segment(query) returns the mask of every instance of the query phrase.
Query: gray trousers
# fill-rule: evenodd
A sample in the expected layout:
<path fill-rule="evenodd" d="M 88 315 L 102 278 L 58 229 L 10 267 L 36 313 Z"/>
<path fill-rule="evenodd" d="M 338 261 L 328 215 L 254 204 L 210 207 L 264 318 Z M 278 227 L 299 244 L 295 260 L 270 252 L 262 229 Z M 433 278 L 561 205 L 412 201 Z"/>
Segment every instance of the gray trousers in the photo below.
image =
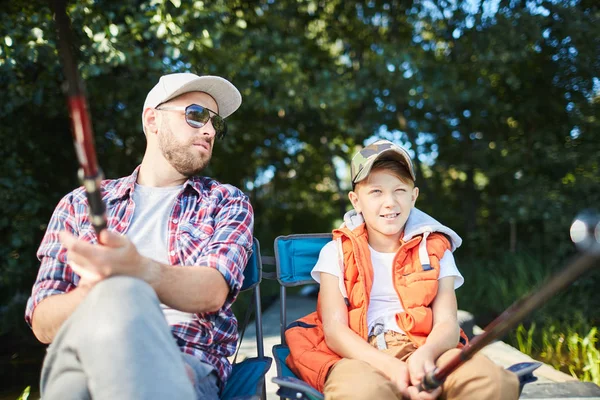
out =
<path fill-rule="evenodd" d="M 211 367 L 190 355 L 183 354 L 177 346 L 162 312 L 155 292 L 146 282 L 130 277 L 112 277 L 97 284 L 62 326 L 47 352 L 42 369 L 40 388 L 43 400 L 68 399 L 218 399 L 217 378 Z M 196 388 L 192 385 L 185 368 L 186 363 L 192 367 L 196 374 Z"/>

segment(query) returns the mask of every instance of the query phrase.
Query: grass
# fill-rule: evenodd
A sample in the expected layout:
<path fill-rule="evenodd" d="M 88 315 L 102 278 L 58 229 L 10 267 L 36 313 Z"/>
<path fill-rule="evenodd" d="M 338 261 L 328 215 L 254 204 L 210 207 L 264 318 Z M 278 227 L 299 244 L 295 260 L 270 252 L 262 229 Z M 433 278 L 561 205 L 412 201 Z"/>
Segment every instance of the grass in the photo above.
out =
<path fill-rule="evenodd" d="M 582 330 L 581 326 L 560 324 L 555 321 L 550 321 L 539 329 L 535 323 L 527 329 L 524 325 L 520 325 L 514 334 L 519 350 L 564 372 L 580 380 L 594 383 L 600 386 L 600 351 L 598 347 L 600 335 L 597 327 Z"/>
<path fill-rule="evenodd" d="M 28 399 L 30 394 L 31 388 L 29 385 L 28 387 L 26 387 L 22 393 L 17 399 L 18 400 L 26 400 Z"/>
<path fill-rule="evenodd" d="M 531 315 L 507 337 L 507 342 L 526 354 L 574 377 L 582 381 L 588 381 L 600 385 L 600 333 L 597 326 L 600 319 L 599 297 L 595 289 L 600 281 L 600 271 L 593 271 L 550 299 L 546 304 Z M 458 263 L 465 278 L 465 287 L 457 291 L 459 307 L 474 314 L 479 325 L 484 327 L 515 301 L 535 290 L 560 266 L 544 264 L 527 254 L 505 254 L 500 258 L 486 263 L 475 260 Z"/>

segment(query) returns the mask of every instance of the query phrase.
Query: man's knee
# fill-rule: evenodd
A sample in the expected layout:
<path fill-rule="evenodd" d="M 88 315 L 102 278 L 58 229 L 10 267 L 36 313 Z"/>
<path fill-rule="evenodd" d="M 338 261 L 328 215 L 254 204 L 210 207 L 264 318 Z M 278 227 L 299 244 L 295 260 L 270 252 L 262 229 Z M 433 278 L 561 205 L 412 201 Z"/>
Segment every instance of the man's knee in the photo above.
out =
<path fill-rule="evenodd" d="M 135 304 L 141 304 L 144 300 L 158 302 L 155 292 L 149 284 L 140 279 L 126 276 L 114 276 L 106 279 L 96 284 L 88 295 L 89 302 L 95 304 L 104 304 L 119 308 L 128 306 L 128 303 Z"/>
<path fill-rule="evenodd" d="M 163 318 L 158 299 L 152 287 L 140 279 L 122 276 L 107 278 L 98 283 L 90 292 L 78 311 L 78 317 L 87 327 L 88 334 L 101 342 L 102 338 L 125 336 L 135 332 L 142 325 L 148 325 L 148 320 L 152 319 Z"/>

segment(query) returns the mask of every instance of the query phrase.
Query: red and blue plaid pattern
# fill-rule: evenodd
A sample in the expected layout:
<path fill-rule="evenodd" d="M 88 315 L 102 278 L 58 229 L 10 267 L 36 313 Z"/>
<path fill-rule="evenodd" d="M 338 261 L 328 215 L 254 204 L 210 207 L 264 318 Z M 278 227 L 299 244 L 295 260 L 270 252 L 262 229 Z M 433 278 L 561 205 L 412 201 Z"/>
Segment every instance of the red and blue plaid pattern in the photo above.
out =
<path fill-rule="evenodd" d="M 237 322 L 231 307 L 243 283 L 243 271 L 252 250 L 253 211 L 248 199 L 239 189 L 205 177 L 191 177 L 177 198 L 168 225 L 168 255 L 170 265 L 212 267 L 222 273 L 230 288 L 230 293 L 224 306 L 217 312 L 198 314 L 194 321 L 171 326 L 173 334 L 182 351 L 197 356 L 202 361 L 214 366 L 222 382 L 226 381 L 232 369 L 227 357 L 234 353 L 238 339 Z M 66 250 L 61 246 L 58 235 L 60 231 L 66 230 L 92 243 L 97 243 L 97 237 L 88 217 L 88 203 L 83 188 L 79 188 L 65 196 L 56 207 L 37 253 L 41 265 L 27 305 L 25 319 L 30 326 L 34 308 L 46 297 L 71 291 L 77 286 L 79 278 L 66 263 Z M 107 208 L 108 228 L 123 234 L 127 231 L 133 215 L 135 205 L 131 196 L 139 170 L 139 166 L 130 176 L 114 180 L 107 180 L 102 182 L 103 198 Z"/>

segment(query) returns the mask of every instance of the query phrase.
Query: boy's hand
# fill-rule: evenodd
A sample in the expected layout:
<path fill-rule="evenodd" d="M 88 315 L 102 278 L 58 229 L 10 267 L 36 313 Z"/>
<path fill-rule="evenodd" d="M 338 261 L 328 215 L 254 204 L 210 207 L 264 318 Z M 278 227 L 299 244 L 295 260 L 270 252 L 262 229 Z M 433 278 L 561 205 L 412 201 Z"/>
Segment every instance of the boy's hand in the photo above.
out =
<path fill-rule="evenodd" d="M 441 386 L 435 389 L 434 391 L 430 392 L 423 391 L 419 392 L 417 387 L 413 386 L 408 387 L 409 398 L 412 400 L 434 400 L 438 398 L 441 394 L 442 390 Z"/>
<path fill-rule="evenodd" d="M 410 395 L 410 400 L 432 400 L 437 398 L 441 393 L 441 386 L 431 392 L 419 392 L 417 388 L 424 378 L 425 374 L 435 369 L 435 355 L 431 349 L 426 343 L 425 345 L 418 348 L 409 358 L 407 362 L 411 386 L 407 389 Z"/>
<path fill-rule="evenodd" d="M 390 357 L 388 366 L 386 365 L 384 373 L 398 388 L 404 399 L 405 398 L 410 398 L 410 393 L 409 395 L 408 389 L 410 385 L 410 378 L 408 370 L 408 367 L 406 363 L 398 359 Z"/>
<path fill-rule="evenodd" d="M 70 267 L 87 283 L 94 284 L 113 275 L 125 275 L 140 278 L 150 283 L 154 277 L 153 267 L 156 263 L 140 255 L 131 241 L 126 237 L 105 229 L 100 232 L 100 244 L 92 244 L 78 238 L 65 230 L 60 233 L 61 244 L 67 249 L 67 257 Z"/>
<path fill-rule="evenodd" d="M 435 369 L 435 355 L 426 344 L 417 349 L 409 358 L 407 361 L 410 377 L 411 384 L 416 387 L 423 379 L 426 373 L 434 369 Z"/>

